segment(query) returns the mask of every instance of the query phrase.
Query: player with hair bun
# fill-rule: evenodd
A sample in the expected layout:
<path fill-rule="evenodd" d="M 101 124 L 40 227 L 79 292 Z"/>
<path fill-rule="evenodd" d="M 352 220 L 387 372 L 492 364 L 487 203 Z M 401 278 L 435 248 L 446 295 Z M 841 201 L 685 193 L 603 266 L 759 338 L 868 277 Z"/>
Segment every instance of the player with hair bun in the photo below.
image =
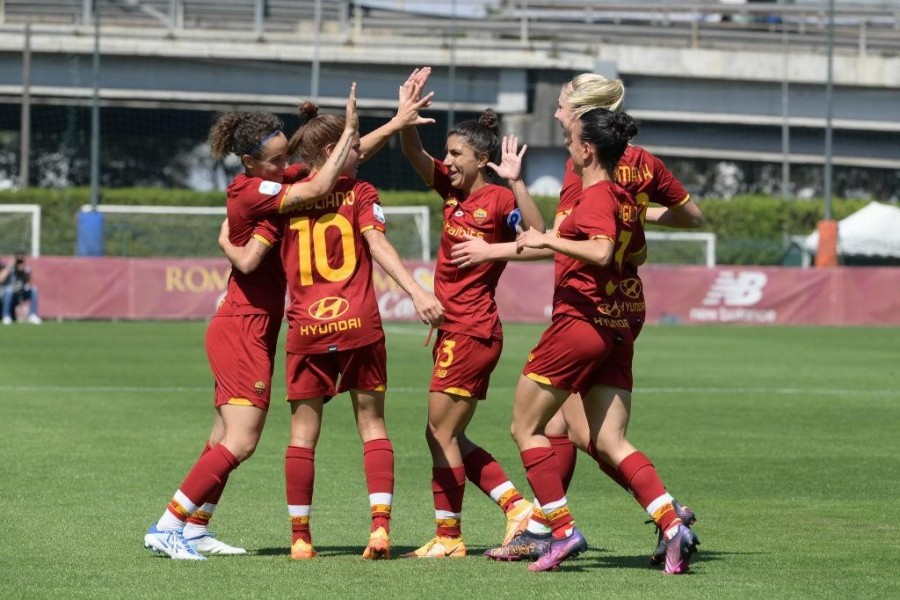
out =
<path fill-rule="evenodd" d="M 275 348 L 284 311 L 285 275 L 278 256 L 273 254 L 253 273 L 231 272 L 225 295 L 207 329 L 206 350 L 215 381 L 215 412 L 213 428 L 204 451 L 174 495 L 163 515 L 144 535 L 145 547 L 176 559 L 203 560 L 203 554 L 245 554 L 245 550 L 217 540 L 208 530 L 208 524 L 232 470 L 254 453 L 264 425 L 269 405 Z M 209 143 L 214 157 L 219 158 L 232 154 L 239 156 L 245 171 L 236 176 L 228 188 L 226 204 L 230 229 L 228 234 L 234 244 L 243 245 L 251 239 L 257 220 L 264 215 L 292 210 L 303 203 L 322 198 L 331 190 L 343 169 L 358 129 L 355 82 L 347 101 L 345 126 L 330 158 L 315 181 L 297 181 L 306 171 L 302 165 L 288 167 L 288 141 L 281 121 L 272 114 L 259 112 L 229 112 L 218 115 L 209 132 Z"/>
<path fill-rule="evenodd" d="M 529 571 L 555 570 L 561 562 L 584 551 L 588 544 L 577 528 L 569 508 L 558 463 L 549 440 L 544 434 L 547 423 L 572 393 L 580 394 L 592 438 L 611 422 L 620 425 L 604 391 L 610 357 L 634 347 L 630 322 L 617 307 L 623 300 L 620 283 L 627 277 L 625 262 L 640 266 L 646 258 L 646 247 L 638 204 L 632 196 L 614 181 L 615 169 L 630 140 L 639 130 L 629 115 L 596 108 L 584 113 L 570 127 L 566 142 L 575 172 L 582 178 L 582 191 L 554 235 L 528 230 L 516 239 L 516 248 L 549 249 L 555 253 L 555 286 L 552 322 L 530 354 L 517 386 L 513 411 L 512 434 L 520 450 L 526 475 L 552 531 L 550 541 Z M 669 541 L 669 554 L 679 553 L 677 564 L 667 562 L 667 572 L 683 572 L 697 543 L 690 529 L 678 518 L 670 503 L 657 499 L 650 508 Z M 614 368 L 625 370 L 617 361 Z M 645 469 L 641 477 L 650 477 Z"/>
<path fill-rule="evenodd" d="M 613 466 L 609 457 L 612 448 L 627 441 L 623 432 L 608 426 L 602 430 L 598 442 L 592 441 L 580 396 L 574 394 L 545 426 L 544 431 L 554 451 L 562 474 L 563 488 L 567 490 L 574 472 L 577 448 L 589 454 L 597 463 L 600 469 L 625 490 L 643 498 L 641 505 L 648 508 L 647 497 L 667 499 L 686 526 L 696 521 L 693 511 L 672 498 L 661 484 L 647 487 L 645 475 L 655 471 L 644 455 L 633 450 L 625 463 Z M 702 213 L 680 183 L 660 160 L 641 147 L 628 144 L 614 171 L 616 181 L 634 196 L 641 212 L 641 219 L 670 227 L 691 228 L 700 226 L 703 220 Z M 555 117 L 563 128 L 566 144 L 570 139 L 570 128 L 578 117 L 593 109 L 622 110 L 625 90 L 622 82 L 591 73 L 583 73 L 562 86 Z M 601 383 L 616 414 L 630 413 L 632 381 L 631 368 L 633 349 L 619 346 L 606 362 L 605 377 Z M 531 520 L 521 534 L 509 544 L 486 551 L 488 557 L 501 560 L 537 559 L 548 543 L 550 530 L 540 507 L 536 506 Z M 478 264 L 485 260 L 536 260 L 553 256 L 549 251 L 528 249 L 517 254 L 513 244 L 486 245 L 480 240 L 469 240 L 453 247 L 453 262 L 462 265 Z M 635 340 L 644 324 L 644 306 L 642 285 L 635 265 L 626 262 L 623 267 L 630 273 L 621 284 L 629 293 L 618 306 L 624 308 Z M 566 161 L 564 180 L 554 225 L 556 231 L 582 193 L 582 179 L 574 170 L 572 159 Z M 651 556 L 651 564 L 662 564 L 666 555 L 666 540 L 660 528 L 657 545 Z M 661 206 L 648 207 L 651 202 Z"/>
<path fill-rule="evenodd" d="M 387 379 L 385 340 L 372 279 L 373 259 L 408 293 L 421 320 L 436 327 L 444 311 L 437 299 L 419 286 L 385 237 L 385 218 L 374 186 L 355 178 L 361 155 L 359 135 L 353 138 L 345 167 L 332 192 L 321 199 L 300 204 L 296 213 L 262 221 L 246 247 L 235 247 L 222 239 L 223 250 L 239 271 L 253 271 L 271 246 L 280 243 L 281 256 L 287 276 L 289 293 L 286 377 L 288 400 L 291 406 L 291 433 L 285 461 L 287 500 L 292 532 L 291 559 L 303 560 L 315 557 L 310 522 L 315 471 L 315 451 L 321 428 L 324 404 L 338 393 L 349 390 L 363 451 L 372 520 L 369 539 L 362 558 L 390 559 L 390 521 L 394 481 L 394 454 L 383 417 Z M 290 139 L 289 153 L 296 153 L 310 168 L 306 183 L 317 180 L 341 141 L 346 119 L 332 115 L 319 115 L 317 105 L 306 101 L 300 110 L 304 123 Z"/>
<path fill-rule="evenodd" d="M 478 268 L 462 270 L 450 262 L 450 247 L 470 234 L 491 242 L 512 241 L 522 225 L 543 230 L 543 221 L 521 178 L 521 160 L 527 146 L 519 148 L 515 136 L 501 138 L 497 114 L 489 108 L 477 119 L 458 123 L 448 134 L 445 157 L 441 162 L 426 152 L 414 127 L 401 130 L 402 151 L 418 173 L 444 200 L 443 226 L 435 274 L 435 292 L 445 309 L 444 321 L 439 327 L 432 354 L 434 362 L 428 402 L 428 422 L 425 434 L 433 460 L 432 485 L 435 510 L 436 536 L 416 550 L 403 556 L 411 558 L 441 558 L 466 556 L 467 550 L 461 534 L 461 514 L 466 477 L 503 508 L 507 521 L 504 543 L 512 538 L 529 516 L 531 504 L 523 499 L 495 459 L 465 434 L 480 399 L 486 398 L 490 375 L 499 360 L 502 347 L 502 329 L 494 296 L 504 263 L 486 264 Z M 493 174 L 509 183 L 509 188 L 491 182 Z"/>

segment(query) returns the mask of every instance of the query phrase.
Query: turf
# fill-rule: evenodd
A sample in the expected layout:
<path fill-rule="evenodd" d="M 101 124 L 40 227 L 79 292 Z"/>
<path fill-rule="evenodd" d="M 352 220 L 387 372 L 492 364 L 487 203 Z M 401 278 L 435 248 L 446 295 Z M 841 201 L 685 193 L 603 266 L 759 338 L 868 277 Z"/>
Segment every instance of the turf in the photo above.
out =
<path fill-rule="evenodd" d="M 591 549 L 555 574 L 529 574 L 522 564 L 495 564 L 478 556 L 503 535 L 500 510 L 470 484 L 465 497 L 464 534 L 472 556 L 463 560 L 364 562 L 359 557 L 367 536 L 368 509 L 359 442 L 346 396 L 329 404 L 317 456 L 317 476 L 312 525 L 320 559 L 294 564 L 286 557 L 289 534 L 284 497 L 283 458 L 288 408 L 276 400 L 257 454 L 234 473 L 213 522 L 222 539 L 247 546 L 251 555 L 190 564 L 153 556 L 142 548 L 143 531 L 155 520 L 201 450 L 211 419 L 211 380 L 205 360 L 202 323 L 83 323 L 0 327 L 0 598 L 259 597 L 641 598 L 900 597 L 896 560 L 900 552 L 896 505 L 900 492 L 900 395 L 898 391 L 900 331 L 887 328 L 647 327 L 639 342 L 631 440 L 653 459 L 671 492 L 697 510 L 702 545 L 690 576 L 666 577 L 646 564 L 656 536 L 637 504 L 581 456 L 569 499 Z M 388 421 L 396 451 L 397 481 L 392 538 L 395 553 L 412 549 L 432 536 L 430 463 L 423 437 L 429 358 L 421 326 L 388 325 L 390 383 Z M 518 486 L 527 487 L 508 429 L 512 390 L 525 354 L 542 331 L 536 326 L 508 325 L 505 351 L 489 399 L 481 405 L 469 433 L 500 460 Z M 279 355 L 274 398 L 284 397 Z"/>

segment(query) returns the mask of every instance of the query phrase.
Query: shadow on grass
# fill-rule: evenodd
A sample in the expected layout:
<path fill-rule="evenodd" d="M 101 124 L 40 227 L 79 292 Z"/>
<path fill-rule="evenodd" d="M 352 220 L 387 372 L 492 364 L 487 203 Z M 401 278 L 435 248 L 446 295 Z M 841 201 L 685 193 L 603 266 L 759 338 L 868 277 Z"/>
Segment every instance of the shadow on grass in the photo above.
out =
<path fill-rule="evenodd" d="M 643 555 L 621 556 L 611 556 L 609 555 L 596 557 L 596 566 L 601 567 L 619 568 L 630 569 L 662 569 L 662 566 L 654 567 L 649 564 L 649 556 Z M 758 552 L 732 552 L 704 550 L 701 548 L 691 559 L 691 564 L 699 564 L 723 560 L 727 560 L 729 556 L 736 556 L 754 554 L 762 554 Z"/>
<path fill-rule="evenodd" d="M 360 556 L 365 548 L 365 545 L 345 546 L 321 546 L 315 545 L 315 549 L 319 556 L 323 557 L 336 556 Z M 272 547 L 249 551 L 249 555 L 264 556 L 277 556 L 282 555 L 287 557 L 290 553 L 290 548 L 286 546 Z M 391 556 L 396 558 L 405 553 L 414 551 L 417 547 L 409 546 L 391 546 Z"/>

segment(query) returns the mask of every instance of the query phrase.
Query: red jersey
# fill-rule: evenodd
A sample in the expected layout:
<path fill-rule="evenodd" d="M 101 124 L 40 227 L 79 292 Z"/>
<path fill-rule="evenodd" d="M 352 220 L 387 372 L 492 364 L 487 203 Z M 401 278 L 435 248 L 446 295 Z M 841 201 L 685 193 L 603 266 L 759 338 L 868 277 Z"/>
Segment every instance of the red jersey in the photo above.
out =
<path fill-rule="evenodd" d="M 232 269 L 227 285 L 226 295 L 216 314 L 225 315 L 250 314 L 268 314 L 280 320 L 284 312 L 284 302 L 286 282 L 280 258 L 276 252 L 269 252 L 259 267 L 253 273 L 244 274 Z M 240 174 L 234 178 L 227 190 L 226 210 L 229 222 L 229 239 L 235 246 L 243 246 L 253 237 L 255 225 L 264 216 L 277 214 L 280 210 L 286 185 Z M 284 183 L 291 183 L 306 175 L 308 168 L 300 163 L 284 169 Z M 257 239 L 271 245 L 271 240 L 257 235 Z"/>
<path fill-rule="evenodd" d="M 632 195 L 640 210 L 640 224 L 644 222 L 647 206 L 651 202 L 670 208 L 681 206 L 690 200 L 690 195 L 672 173 L 667 169 L 662 161 L 641 147 L 628 145 L 616 168 L 615 176 L 616 182 Z M 641 282 L 635 266 L 627 262 L 624 266 L 627 277 L 620 287 L 621 303 L 628 318 L 637 318 L 642 322 L 645 315 L 645 305 Z M 569 213 L 581 194 L 582 179 L 575 173 L 571 159 L 566 162 L 564 179 L 556 215 Z"/>
<path fill-rule="evenodd" d="M 630 255 L 642 250 L 645 245 L 643 230 L 640 223 L 639 209 L 633 197 L 620 186 L 610 181 L 602 181 L 585 189 L 557 231 L 558 237 L 575 240 L 608 239 L 614 243 L 614 254 L 611 263 L 605 267 L 589 264 L 556 252 L 555 266 L 554 315 L 563 314 L 590 321 L 599 326 L 617 329 L 629 329 L 618 291 L 619 284 L 626 276 L 624 263 Z"/>
<path fill-rule="evenodd" d="M 436 159 L 431 186 L 445 200 L 443 208 L 443 225 L 436 267 L 434 287 L 435 295 L 444 307 L 444 320 L 439 329 L 485 339 L 502 339 L 502 329 L 495 299 L 496 286 L 505 267 L 506 262 L 488 262 L 469 268 L 461 268 L 451 263 L 450 253 L 453 245 L 465 241 L 465 235 L 479 237 L 490 243 L 513 241 L 516 235 L 516 225 L 522 221 L 512 191 L 499 185 L 489 184 L 468 195 L 451 186 L 446 167 Z"/>
<path fill-rule="evenodd" d="M 271 228 L 273 242 L 281 241 L 281 256 L 287 276 L 290 301 L 287 313 L 289 328 L 286 345 L 286 351 L 297 354 L 316 354 L 340 350 L 347 350 L 375 343 L 384 336 L 372 278 L 373 258 L 362 233 L 370 229 L 385 230 L 385 220 L 375 188 L 364 181 L 341 177 L 330 194 L 321 199 L 310 201 L 293 212 L 261 223 L 259 229 Z"/>
<path fill-rule="evenodd" d="M 641 147 L 628 145 L 616 168 L 615 181 L 633 195 L 641 210 L 641 222 L 643 223 L 648 203 L 652 202 L 670 208 L 680 206 L 690 200 L 690 195 L 672 173 L 667 169 L 662 161 Z M 581 178 L 574 171 L 571 158 L 566 161 L 565 171 L 557 214 L 568 214 L 580 193 L 582 185 Z"/>

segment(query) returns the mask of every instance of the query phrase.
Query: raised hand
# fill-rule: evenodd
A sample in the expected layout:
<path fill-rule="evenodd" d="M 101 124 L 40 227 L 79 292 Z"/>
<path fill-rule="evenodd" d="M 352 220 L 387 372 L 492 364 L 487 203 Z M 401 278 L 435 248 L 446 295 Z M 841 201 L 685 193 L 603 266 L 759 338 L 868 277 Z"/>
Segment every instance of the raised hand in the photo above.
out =
<path fill-rule="evenodd" d="M 430 67 L 416 68 L 404 83 L 399 87 L 398 98 L 398 109 L 395 118 L 404 126 L 412 125 L 433 124 L 435 119 L 420 117 L 419 111 L 430 106 L 435 92 L 430 92 L 422 98 L 422 92 L 432 71 Z"/>
<path fill-rule="evenodd" d="M 359 127 L 359 119 L 357 111 L 357 95 L 356 97 L 357 85 L 355 81 L 351 85 L 350 93 L 347 100 L 346 109 L 346 117 L 345 128 L 354 131 L 358 131 Z"/>
<path fill-rule="evenodd" d="M 521 178 L 521 168 L 522 158 L 527 149 L 527 144 L 522 146 L 521 150 L 518 149 L 518 138 L 513 135 L 503 136 L 502 145 L 501 163 L 498 165 L 490 162 L 486 165 L 494 170 L 500 178 L 510 181 L 514 181 Z"/>

